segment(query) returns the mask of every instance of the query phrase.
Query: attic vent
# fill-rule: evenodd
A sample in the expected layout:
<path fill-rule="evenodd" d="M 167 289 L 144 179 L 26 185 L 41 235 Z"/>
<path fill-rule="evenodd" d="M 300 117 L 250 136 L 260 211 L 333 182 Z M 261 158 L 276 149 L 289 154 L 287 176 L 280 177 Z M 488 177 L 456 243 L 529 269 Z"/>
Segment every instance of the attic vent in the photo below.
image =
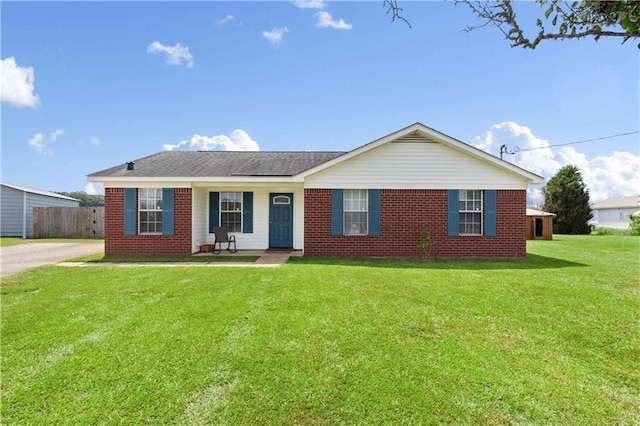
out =
<path fill-rule="evenodd" d="M 125 169 L 129 171 L 134 170 L 134 166 L 135 162 L 133 161 L 131 161 L 126 163 L 127 167 L 127 168 Z"/>
<path fill-rule="evenodd" d="M 404 136 L 393 141 L 395 143 L 435 143 L 435 141 L 418 134 L 410 134 L 405 136 Z"/>

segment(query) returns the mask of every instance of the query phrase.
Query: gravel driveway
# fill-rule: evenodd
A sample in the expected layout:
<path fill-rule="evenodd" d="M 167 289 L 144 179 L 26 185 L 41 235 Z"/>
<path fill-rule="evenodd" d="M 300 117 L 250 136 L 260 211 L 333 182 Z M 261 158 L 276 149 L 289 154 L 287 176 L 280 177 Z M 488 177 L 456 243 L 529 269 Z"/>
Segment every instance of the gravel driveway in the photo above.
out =
<path fill-rule="evenodd" d="M 57 263 L 71 258 L 104 252 L 104 243 L 41 243 L 32 242 L 0 248 L 0 276 L 4 276 L 19 272 L 28 268 Z"/>

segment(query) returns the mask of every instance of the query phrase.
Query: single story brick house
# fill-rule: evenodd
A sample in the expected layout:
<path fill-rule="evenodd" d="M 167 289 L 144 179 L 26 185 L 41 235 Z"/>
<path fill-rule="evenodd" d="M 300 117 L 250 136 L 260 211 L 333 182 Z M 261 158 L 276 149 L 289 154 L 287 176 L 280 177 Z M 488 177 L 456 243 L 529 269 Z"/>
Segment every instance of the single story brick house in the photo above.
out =
<path fill-rule="evenodd" d="M 435 257 L 524 257 L 526 253 L 526 193 L 528 185 L 542 183 L 543 178 L 419 123 L 409 126 L 348 152 L 293 152 L 165 151 L 88 175 L 90 181 L 103 183 L 105 188 L 105 249 L 107 255 L 134 254 L 190 254 L 198 251 L 201 245 L 214 243 L 213 227 L 224 226 L 236 237 L 239 249 L 289 248 L 304 251 L 304 256 L 363 256 L 418 257 L 422 254 L 418 246 L 421 231 L 428 230 L 436 244 L 429 253 Z"/>

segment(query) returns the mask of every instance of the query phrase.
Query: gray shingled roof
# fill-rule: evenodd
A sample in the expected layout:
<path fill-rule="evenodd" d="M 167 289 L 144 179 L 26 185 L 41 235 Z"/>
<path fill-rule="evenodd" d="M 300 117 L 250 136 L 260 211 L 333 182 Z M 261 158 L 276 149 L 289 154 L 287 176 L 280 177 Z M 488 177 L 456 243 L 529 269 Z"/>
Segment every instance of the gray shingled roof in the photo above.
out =
<path fill-rule="evenodd" d="M 0 183 L 0 185 L 18 190 L 24 192 L 56 198 L 79 202 L 80 200 L 70 197 L 62 195 L 57 193 L 46 191 L 36 189 L 22 186 L 5 183 Z"/>
<path fill-rule="evenodd" d="M 126 163 L 87 175 L 91 177 L 217 177 L 240 176 L 293 176 L 344 154 L 344 152 L 271 152 L 249 151 L 238 152 L 234 151 L 165 151 L 135 160 L 134 170 L 127 170 Z"/>
<path fill-rule="evenodd" d="M 594 204 L 590 207 L 594 210 L 605 209 L 635 208 L 640 207 L 640 195 L 634 195 L 630 196 L 615 197 L 609 198 Z"/>

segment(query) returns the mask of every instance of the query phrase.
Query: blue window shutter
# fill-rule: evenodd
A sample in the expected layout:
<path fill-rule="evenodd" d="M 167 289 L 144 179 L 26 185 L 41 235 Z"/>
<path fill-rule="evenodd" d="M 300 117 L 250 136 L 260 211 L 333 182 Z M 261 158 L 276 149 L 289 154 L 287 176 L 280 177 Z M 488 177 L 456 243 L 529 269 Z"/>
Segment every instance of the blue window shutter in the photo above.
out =
<path fill-rule="evenodd" d="M 242 219 L 243 233 L 253 233 L 253 192 L 243 192 L 243 217 Z"/>
<path fill-rule="evenodd" d="M 124 235 L 136 235 L 136 202 L 137 204 L 136 196 L 137 188 L 125 188 L 125 198 L 124 215 L 125 213 L 124 222 Z"/>
<path fill-rule="evenodd" d="M 490 237 L 496 236 L 497 227 L 496 223 L 497 197 L 497 190 L 485 190 L 485 236 Z"/>
<path fill-rule="evenodd" d="M 343 191 L 342 189 L 332 189 L 332 230 L 331 235 L 336 236 L 343 235 Z"/>
<path fill-rule="evenodd" d="M 209 233 L 214 233 L 214 227 L 219 226 L 219 192 L 209 192 Z"/>
<path fill-rule="evenodd" d="M 162 192 L 163 202 L 162 227 L 162 235 L 174 235 L 174 188 L 163 188 Z"/>
<path fill-rule="evenodd" d="M 371 189 L 367 192 L 369 192 L 369 236 L 381 236 L 381 189 Z"/>
<path fill-rule="evenodd" d="M 459 236 L 459 190 L 448 190 L 447 196 L 448 198 L 447 208 L 448 216 L 448 236 Z"/>

